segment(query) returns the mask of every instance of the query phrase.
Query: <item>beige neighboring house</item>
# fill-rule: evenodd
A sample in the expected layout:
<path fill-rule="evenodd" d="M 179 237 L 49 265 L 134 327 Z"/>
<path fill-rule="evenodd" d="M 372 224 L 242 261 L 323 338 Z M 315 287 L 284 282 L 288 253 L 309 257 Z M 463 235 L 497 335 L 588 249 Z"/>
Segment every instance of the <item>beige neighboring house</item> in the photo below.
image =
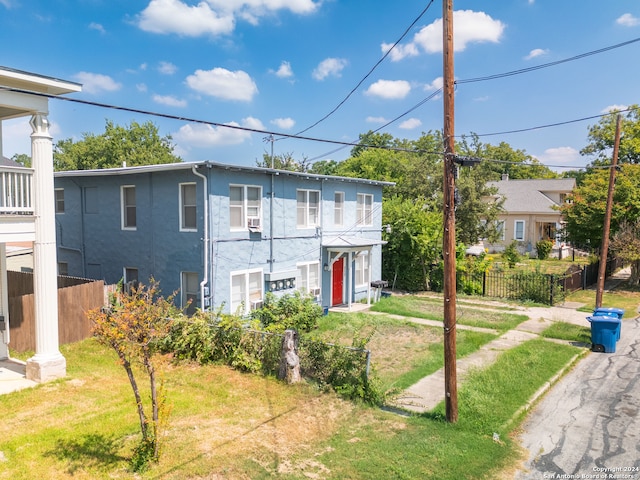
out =
<path fill-rule="evenodd" d="M 524 254 L 535 254 L 536 243 L 541 240 L 548 239 L 554 242 L 555 251 L 563 247 L 562 234 L 564 222 L 558 207 L 567 201 L 567 196 L 574 190 L 576 183 L 574 178 L 561 179 L 543 179 L 509 180 L 508 175 L 504 175 L 501 181 L 489 182 L 489 187 L 495 187 L 499 190 L 495 195 L 486 199 L 488 201 L 499 201 L 504 198 L 503 208 L 504 212 L 497 219 L 501 223 L 502 239 L 495 243 L 485 245 L 490 252 L 500 252 L 514 240 L 518 242 L 519 251 Z"/>

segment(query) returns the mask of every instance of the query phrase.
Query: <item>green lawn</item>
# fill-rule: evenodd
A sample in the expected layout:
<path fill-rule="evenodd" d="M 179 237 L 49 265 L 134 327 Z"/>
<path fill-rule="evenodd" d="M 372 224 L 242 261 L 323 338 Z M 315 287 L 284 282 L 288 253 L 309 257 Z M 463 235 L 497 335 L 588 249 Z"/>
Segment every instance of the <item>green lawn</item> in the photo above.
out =
<path fill-rule="evenodd" d="M 463 303 L 458 304 L 456 310 L 456 319 L 458 324 L 493 329 L 502 332 L 512 329 L 529 318 L 525 315 L 505 312 L 501 310 L 496 310 L 479 302 L 475 306 L 468 300 Z M 434 302 L 432 298 L 410 295 L 393 295 L 382 299 L 370 308 L 375 311 L 439 321 L 443 321 L 442 304 Z"/>
<path fill-rule="evenodd" d="M 67 378 L 0 397 L 3 421 L 0 425 L 0 480 L 63 479 L 194 479 L 213 478 L 246 479 L 276 478 L 374 479 L 473 479 L 494 478 L 518 461 L 520 452 L 509 436 L 518 423 L 508 421 L 537 389 L 559 371 L 579 349 L 540 340 L 530 341 L 500 356 L 496 365 L 472 374 L 458 390 L 460 420 L 455 426 L 443 420 L 443 405 L 430 414 L 407 417 L 343 400 L 332 394 L 320 392 L 312 385 L 287 386 L 273 378 L 241 373 L 220 365 L 166 364 L 162 371 L 172 412 L 164 436 L 161 460 L 146 473 L 135 475 L 128 470 L 132 450 L 139 438 L 139 426 L 129 382 L 113 353 L 91 340 L 61 347 L 69 368 Z M 317 335 L 348 344 L 354 335 L 369 336 L 374 366 L 388 387 L 402 388 L 442 366 L 442 328 L 419 325 L 380 314 L 331 314 L 323 318 Z M 485 322 L 500 330 L 521 320 L 514 314 L 478 312 L 468 308 L 459 319 L 479 323 L 479 316 L 491 316 Z M 458 330 L 458 356 L 466 355 L 493 338 L 494 334 Z M 493 440 L 494 431 L 501 437 L 499 443 Z M 427 301 L 408 305 L 425 307 Z"/>

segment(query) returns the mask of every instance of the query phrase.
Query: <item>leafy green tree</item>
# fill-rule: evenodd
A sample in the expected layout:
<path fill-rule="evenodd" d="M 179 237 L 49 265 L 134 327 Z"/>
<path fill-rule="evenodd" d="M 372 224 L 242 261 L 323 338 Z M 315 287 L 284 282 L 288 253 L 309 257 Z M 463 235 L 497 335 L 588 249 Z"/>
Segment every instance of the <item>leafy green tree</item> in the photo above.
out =
<path fill-rule="evenodd" d="M 160 453 L 161 429 L 165 423 L 168 415 L 162 382 L 158 386 L 158 371 L 160 363 L 157 354 L 171 327 L 171 319 L 180 315 L 179 310 L 172 304 L 173 296 L 166 298 L 160 297 L 157 282 L 153 281 L 148 287 L 141 285 L 128 293 L 120 290 L 114 296 L 111 308 L 88 311 L 88 317 L 93 323 L 93 333 L 99 342 L 114 349 L 127 374 L 133 391 L 141 429 L 142 439 L 135 451 L 132 460 L 133 470 L 140 471 L 145 469 L 150 461 L 158 461 Z M 151 413 L 149 413 L 142 396 L 139 384 L 136 378 L 137 367 L 141 367 L 147 375 L 151 402 Z"/>
<path fill-rule="evenodd" d="M 581 150 L 582 155 L 595 157 L 591 165 L 596 166 L 610 165 L 612 152 L 615 141 L 615 133 L 617 118 L 617 112 L 613 112 L 612 114 L 601 117 L 597 124 L 589 127 L 588 137 L 589 141 L 588 145 Z M 636 164 L 640 163 L 640 106 L 636 105 L 631 105 L 626 113 L 622 114 L 621 127 L 621 137 L 618 155 L 618 163 L 621 164 L 627 163 Z"/>
<path fill-rule="evenodd" d="M 359 143 L 353 147 L 350 153 L 352 157 L 357 157 L 363 152 L 371 148 L 375 149 L 375 147 L 389 147 L 393 146 L 395 141 L 393 136 L 388 133 L 376 133 L 370 130 L 366 133 L 359 135 Z"/>
<path fill-rule="evenodd" d="M 20 164 L 25 167 L 30 168 L 31 168 L 32 164 L 32 161 L 30 156 L 25 154 L 14 154 L 10 159 Z"/>
<path fill-rule="evenodd" d="M 570 198 L 570 203 L 565 203 L 560 207 L 566 221 L 566 229 L 568 240 L 576 246 L 593 251 L 598 250 L 601 245 L 609 181 L 609 169 L 592 169 L 591 173 L 585 176 L 581 185 L 577 186 Z M 622 221 L 635 222 L 640 216 L 640 165 L 632 165 L 628 164 L 622 166 L 620 171 L 616 173 L 616 180 L 613 200 L 610 231 L 612 236 L 618 231 Z"/>
<path fill-rule="evenodd" d="M 429 287 L 431 270 L 441 258 L 442 246 L 442 212 L 424 209 L 426 202 L 424 198 L 406 199 L 399 196 L 395 196 L 384 200 L 383 211 L 383 224 L 390 226 L 389 232 L 383 231 L 383 237 L 387 242 L 383 247 L 383 264 L 382 269 L 383 277 L 389 280 L 395 287 L 412 291 L 424 290 Z"/>
<path fill-rule="evenodd" d="M 311 166 L 308 171 L 310 173 L 324 175 L 335 175 L 339 164 L 337 161 L 328 159 L 329 160 L 322 160 L 314 162 Z"/>
<path fill-rule="evenodd" d="M 65 139 L 57 142 L 54 149 L 54 167 L 57 171 L 99 169 L 120 167 L 124 164 L 132 166 L 173 163 L 182 161 L 173 153 L 174 147 L 171 142 L 171 136 L 160 137 L 157 126 L 151 122 L 140 124 L 134 121 L 130 125 L 125 127 L 116 125 L 107 119 L 104 133 L 99 135 L 84 132 L 82 140 L 75 142 L 71 139 Z"/>
<path fill-rule="evenodd" d="M 275 155 L 272 158 L 270 154 L 264 152 L 262 161 L 256 161 L 256 166 L 263 168 L 272 168 L 280 170 L 284 170 L 298 172 L 307 172 L 310 167 L 308 160 L 306 157 L 299 161 L 294 158 L 293 153 L 287 153 Z"/>
<path fill-rule="evenodd" d="M 631 273 L 629 282 L 634 285 L 640 284 L 640 217 L 631 222 L 624 220 L 621 224 L 619 229 L 613 237 L 610 244 L 611 250 L 619 257 L 631 265 Z"/>

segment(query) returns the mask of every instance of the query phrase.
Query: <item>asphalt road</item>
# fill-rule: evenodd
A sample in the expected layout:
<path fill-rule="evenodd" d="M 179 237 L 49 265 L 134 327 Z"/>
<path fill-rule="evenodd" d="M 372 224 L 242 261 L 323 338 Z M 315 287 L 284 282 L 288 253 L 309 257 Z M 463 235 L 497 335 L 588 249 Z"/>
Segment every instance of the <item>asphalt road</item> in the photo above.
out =
<path fill-rule="evenodd" d="M 640 354 L 640 316 L 634 320 L 623 320 L 620 340 L 616 343 L 616 353 L 589 353 L 564 377 L 553 387 L 534 409 L 523 426 L 523 431 L 519 438 L 523 447 L 529 451 L 528 459 L 514 478 L 521 480 L 572 478 L 580 479 L 593 478 L 629 479 L 640 480 Z"/>

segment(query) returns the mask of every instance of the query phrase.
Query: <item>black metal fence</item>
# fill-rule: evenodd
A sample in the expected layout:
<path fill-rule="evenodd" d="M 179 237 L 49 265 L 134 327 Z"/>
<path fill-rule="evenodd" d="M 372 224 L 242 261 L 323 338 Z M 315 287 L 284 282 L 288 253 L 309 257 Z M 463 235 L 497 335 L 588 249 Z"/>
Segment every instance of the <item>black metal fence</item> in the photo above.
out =
<path fill-rule="evenodd" d="M 586 288 L 597 283 L 599 267 L 599 261 L 582 267 L 573 266 L 563 274 L 547 274 L 531 271 L 502 272 L 494 271 L 475 273 L 457 272 L 457 291 L 464 294 L 528 301 L 552 305 L 563 300 L 567 294 L 573 291 Z M 607 262 L 605 272 L 605 278 L 609 277 L 618 269 L 624 266 L 622 260 L 615 258 Z"/>

